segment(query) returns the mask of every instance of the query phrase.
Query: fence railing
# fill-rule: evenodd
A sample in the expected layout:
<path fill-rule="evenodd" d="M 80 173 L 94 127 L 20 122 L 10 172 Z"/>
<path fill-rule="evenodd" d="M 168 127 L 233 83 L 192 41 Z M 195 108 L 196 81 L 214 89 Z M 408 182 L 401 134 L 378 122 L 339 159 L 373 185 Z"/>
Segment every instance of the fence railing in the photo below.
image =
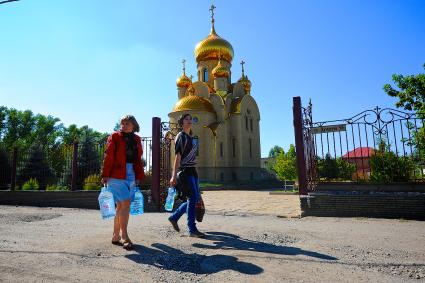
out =
<path fill-rule="evenodd" d="M 371 182 L 376 183 L 425 182 L 425 129 L 424 117 L 420 117 L 414 113 L 405 112 L 395 109 L 377 107 L 363 112 L 346 119 L 316 122 L 312 117 L 312 106 L 311 101 L 307 107 L 301 107 L 299 98 L 294 98 L 294 123 L 296 134 L 298 130 L 297 154 L 301 154 L 298 166 L 298 170 L 305 173 L 305 187 L 307 191 L 313 190 L 318 183 L 329 182 Z M 298 112 L 296 117 L 296 107 Z"/>
<path fill-rule="evenodd" d="M 100 186 L 100 177 L 105 148 L 105 143 L 91 142 L 80 143 L 76 142 L 73 144 L 63 144 L 52 147 L 40 146 L 33 146 L 26 150 L 11 149 L 0 148 L 0 189 L 6 189 L 17 190 L 22 189 L 25 185 L 27 189 L 36 189 L 41 190 L 50 189 L 55 190 L 59 189 L 64 190 L 81 190 L 88 186 Z M 152 165 L 152 139 L 149 137 L 142 137 L 143 154 L 143 158 L 145 165 L 145 172 L 149 175 Z"/>

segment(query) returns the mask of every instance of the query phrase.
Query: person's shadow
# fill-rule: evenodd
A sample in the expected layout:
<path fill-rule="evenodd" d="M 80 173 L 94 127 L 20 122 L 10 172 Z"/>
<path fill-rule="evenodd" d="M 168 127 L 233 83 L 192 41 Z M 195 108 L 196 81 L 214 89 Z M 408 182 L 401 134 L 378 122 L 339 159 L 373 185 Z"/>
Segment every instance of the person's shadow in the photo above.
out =
<path fill-rule="evenodd" d="M 170 270 L 193 273 L 194 274 L 210 274 L 230 269 L 242 273 L 252 275 L 258 274 L 263 272 L 262 268 L 251 263 L 239 261 L 239 259 L 233 256 L 223 255 L 211 255 L 189 254 L 182 251 L 166 245 L 158 243 L 151 244 L 152 248 L 134 244 L 133 249 L 138 253 L 126 255 L 125 257 L 137 263 L 151 265 L 163 269 Z"/>
<path fill-rule="evenodd" d="M 256 241 L 241 238 L 238 236 L 233 234 L 222 232 L 208 232 L 206 239 L 213 241 L 212 245 L 198 243 L 194 243 L 193 246 L 199 248 L 213 249 L 234 250 L 242 250 L 265 253 L 283 255 L 303 255 L 320 259 L 327 260 L 339 260 L 332 256 L 312 251 L 305 250 L 295 247 L 282 246 Z"/>

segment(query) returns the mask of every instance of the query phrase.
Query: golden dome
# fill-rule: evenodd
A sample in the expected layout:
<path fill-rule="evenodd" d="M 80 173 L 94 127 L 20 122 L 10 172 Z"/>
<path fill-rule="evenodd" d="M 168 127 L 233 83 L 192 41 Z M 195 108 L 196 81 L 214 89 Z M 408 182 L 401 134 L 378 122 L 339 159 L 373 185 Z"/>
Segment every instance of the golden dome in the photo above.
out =
<path fill-rule="evenodd" d="M 174 107 L 172 112 L 185 111 L 193 110 L 194 111 L 204 111 L 208 112 L 215 113 L 213 106 L 210 101 L 206 99 L 196 95 L 186 95 L 177 102 Z"/>
<path fill-rule="evenodd" d="M 238 81 L 239 82 L 243 85 L 244 90 L 246 94 L 250 94 L 251 86 L 251 81 L 249 80 L 247 76 L 243 75 Z"/>
<path fill-rule="evenodd" d="M 192 82 L 187 76 L 183 73 L 180 78 L 178 78 L 176 82 L 177 86 L 177 87 L 181 87 L 186 88 L 190 86 Z"/>
<path fill-rule="evenodd" d="M 212 70 L 212 74 L 215 78 L 220 77 L 228 77 L 230 76 L 230 72 L 227 67 L 223 66 L 221 62 L 221 59 L 219 59 L 217 66 Z"/>
<path fill-rule="evenodd" d="M 231 44 L 226 40 L 217 35 L 213 24 L 210 34 L 196 45 L 194 53 L 196 61 L 199 63 L 200 61 L 213 59 L 217 60 L 220 58 L 219 54 L 221 50 L 221 54 L 226 61 L 231 62 L 233 58 L 234 54 L 233 48 Z"/>
<path fill-rule="evenodd" d="M 251 85 L 251 81 L 248 78 L 244 73 L 244 66 L 245 62 L 243 61 L 241 61 L 242 69 L 242 77 L 237 81 L 242 84 L 243 88 L 244 88 L 245 94 L 250 94 Z"/>
<path fill-rule="evenodd" d="M 183 68 L 183 73 L 180 78 L 178 78 L 176 82 L 178 88 L 179 87 L 186 88 L 190 86 L 192 83 L 192 82 L 191 78 L 188 78 L 185 73 L 185 64 L 186 60 L 184 59 L 182 60 Z"/>

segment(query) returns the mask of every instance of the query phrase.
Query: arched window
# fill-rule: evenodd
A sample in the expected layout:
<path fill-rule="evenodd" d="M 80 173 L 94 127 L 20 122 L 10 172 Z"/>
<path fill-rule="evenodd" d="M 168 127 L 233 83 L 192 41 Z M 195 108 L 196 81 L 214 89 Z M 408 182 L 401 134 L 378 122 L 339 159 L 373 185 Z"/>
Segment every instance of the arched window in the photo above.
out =
<path fill-rule="evenodd" d="M 221 142 L 220 145 L 220 157 L 223 157 L 223 142 Z"/>
<path fill-rule="evenodd" d="M 253 122 L 251 117 L 250 122 L 250 129 L 252 133 L 253 130 Z"/>
<path fill-rule="evenodd" d="M 206 68 L 204 68 L 203 73 L 203 81 L 206 82 L 208 81 L 208 69 Z"/>
<path fill-rule="evenodd" d="M 248 118 L 249 117 L 245 116 L 246 128 L 247 132 L 248 130 Z"/>

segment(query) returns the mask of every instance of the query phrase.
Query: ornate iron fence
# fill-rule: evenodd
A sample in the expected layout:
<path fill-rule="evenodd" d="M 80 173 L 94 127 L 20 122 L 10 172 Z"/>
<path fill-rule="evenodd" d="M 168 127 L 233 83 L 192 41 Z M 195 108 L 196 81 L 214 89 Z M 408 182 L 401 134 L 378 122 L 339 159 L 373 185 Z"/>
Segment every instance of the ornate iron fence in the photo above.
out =
<path fill-rule="evenodd" d="M 377 107 L 360 113 L 349 118 L 329 121 L 314 122 L 312 116 L 312 106 L 311 101 L 306 108 L 301 107 L 300 98 L 294 98 L 294 120 L 295 132 L 302 136 L 302 140 L 296 138 L 297 150 L 303 152 L 302 157 L 297 156 L 298 170 L 305 171 L 305 183 L 306 191 L 314 190 L 319 182 L 364 182 L 385 183 L 408 182 L 425 182 L 425 136 L 424 119 L 413 113 L 405 112 L 395 109 Z"/>
<path fill-rule="evenodd" d="M 82 190 L 87 182 L 100 186 L 100 175 L 102 166 L 105 147 L 105 142 L 90 142 L 76 143 L 70 145 L 64 144 L 52 147 L 40 146 L 33 146 L 25 150 L 20 150 L 16 149 L 11 151 L 4 148 L 0 148 L 0 189 L 22 189 L 23 185 L 31 179 L 36 180 L 37 185 L 33 184 L 32 188 L 37 189 L 44 190 L 50 186 L 61 187 L 55 189 Z M 143 155 L 143 159 L 145 162 L 145 171 L 149 174 L 151 168 L 152 158 L 152 141 L 151 137 L 142 137 Z"/>
<path fill-rule="evenodd" d="M 160 202 L 162 205 L 165 201 L 167 190 L 169 186 L 169 182 L 171 178 L 172 170 L 172 149 L 174 145 L 174 140 L 179 130 L 178 124 L 167 122 L 161 122 L 161 141 L 160 174 Z"/>

